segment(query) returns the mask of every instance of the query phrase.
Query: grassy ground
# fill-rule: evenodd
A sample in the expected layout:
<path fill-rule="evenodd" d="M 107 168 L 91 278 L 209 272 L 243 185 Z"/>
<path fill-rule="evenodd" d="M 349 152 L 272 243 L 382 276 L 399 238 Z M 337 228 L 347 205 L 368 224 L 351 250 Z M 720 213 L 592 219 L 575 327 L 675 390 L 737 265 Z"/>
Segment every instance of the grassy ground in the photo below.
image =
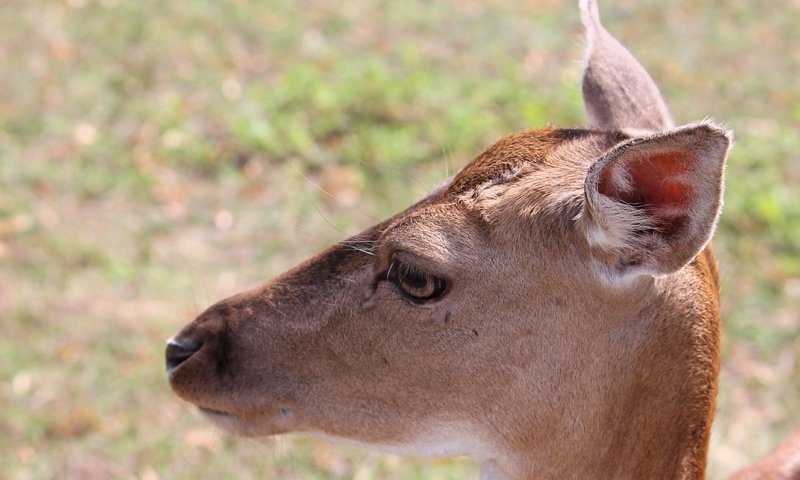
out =
<path fill-rule="evenodd" d="M 404 207 L 499 136 L 531 126 L 584 124 L 578 86 L 581 49 L 576 7 L 552 0 L 426 1 L 237 1 L 25 0 L 0 3 L 0 289 L 0 479 L 249 478 L 460 479 L 476 473 L 471 461 L 402 459 L 290 437 L 259 444 L 221 436 L 170 393 L 163 375 L 163 341 L 209 303 L 266 279 L 318 249 Z M 715 241 L 722 268 L 725 326 L 721 388 L 711 450 L 710 478 L 718 478 L 760 454 L 800 422 L 800 117 L 800 40 L 796 27 L 800 6 L 797 1 L 776 2 L 766 9 L 744 0 L 713 2 L 619 0 L 604 2 L 606 22 L 636 53 L 659 81 L 679 123 L 709 116 L 728 122 L 738 136 L 729 166 L 725 213 Z"/>

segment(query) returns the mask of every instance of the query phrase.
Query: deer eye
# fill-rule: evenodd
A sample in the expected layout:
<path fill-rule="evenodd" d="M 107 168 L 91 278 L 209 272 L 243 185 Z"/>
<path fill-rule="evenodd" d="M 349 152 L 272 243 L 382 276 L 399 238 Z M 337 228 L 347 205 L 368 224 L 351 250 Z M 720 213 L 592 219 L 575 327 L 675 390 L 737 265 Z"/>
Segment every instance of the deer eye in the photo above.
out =
<path fill-rule="evenodd" d="M 391 264 L 387 274 L 387 280 L 395 284 L 412 300 L 418 302 L 422 302 L 434 299 L 442 295 L 446 289 L 447 285 L 446 281 L 441 278 L 427 273 L 415 267 L 407 265 L 394 259 Z"/>

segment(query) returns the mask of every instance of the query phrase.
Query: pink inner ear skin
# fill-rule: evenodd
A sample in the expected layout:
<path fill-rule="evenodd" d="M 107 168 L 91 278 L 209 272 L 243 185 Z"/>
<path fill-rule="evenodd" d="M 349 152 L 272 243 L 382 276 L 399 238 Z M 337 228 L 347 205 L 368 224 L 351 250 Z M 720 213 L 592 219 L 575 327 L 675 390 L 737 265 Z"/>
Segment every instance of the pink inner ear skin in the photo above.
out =
<path fill-rule="evenodd" d="M 690 154 L 682 151 L 668 151 L 630 160 L 624 165 L 616 168 L 626 168 L 632 189 L 622 191 L 612 180 L 612 168 L 605 168 L 600 175 L 598 191 L 602 194 L 630 205 L 645 209 L 649 215 L 656 220 L 657 231 L 667 234 L 676 232 L 685 221 L 691 205 L 694 190 L 685 182 L 689 179 L 684 177 L 693 171 Z"/>

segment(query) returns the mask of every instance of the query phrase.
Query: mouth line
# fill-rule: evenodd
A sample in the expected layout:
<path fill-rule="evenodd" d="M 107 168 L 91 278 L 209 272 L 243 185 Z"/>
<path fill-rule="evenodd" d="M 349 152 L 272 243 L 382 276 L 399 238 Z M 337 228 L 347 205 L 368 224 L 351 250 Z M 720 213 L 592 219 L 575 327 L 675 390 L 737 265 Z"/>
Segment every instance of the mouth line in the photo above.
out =
<path fill-rule="evenodd" d="M 235 415 L 231 413 L 220 410 L 215 409 L 201 406 L 196 407 L 203 413 L 210 416 L 226 418 L 235 417 Z"/>

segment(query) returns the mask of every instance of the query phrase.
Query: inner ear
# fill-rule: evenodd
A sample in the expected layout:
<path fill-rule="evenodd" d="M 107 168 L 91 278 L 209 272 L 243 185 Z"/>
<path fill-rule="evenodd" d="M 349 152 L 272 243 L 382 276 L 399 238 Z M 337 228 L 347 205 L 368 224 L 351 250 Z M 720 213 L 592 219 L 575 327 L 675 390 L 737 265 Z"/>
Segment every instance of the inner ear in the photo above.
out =
<path fill-rule="evenodd" d="M 691 155 L 687 151 L 672 150 L 658 153 L 654 153 L 629 160 L 626 165 L 611 165 L 600 172 L 598 184 L 598 193 L 641 210 L 650 219 L 649 226 L 662 234 L 670 235 L 676 233 L 686 222 L 694 194 L 693 189 L 689 181 L 693 171 Z"/>
<path fill-rule="evenodd" d="M 668 274 L 680 269 L 702 250 L 712 235 L 720 209 L 724 165 L 730 143 L 730 133 L 725 129 L 707 122 L 690 125 L 673 130 L 623 142 L 605 153 L 588 171 L 585 186 L 587 228 L 586 233 L 590 245 L 604 251 L 603 258 L 613 258 L 617 266 L 653 275 Z"/>

